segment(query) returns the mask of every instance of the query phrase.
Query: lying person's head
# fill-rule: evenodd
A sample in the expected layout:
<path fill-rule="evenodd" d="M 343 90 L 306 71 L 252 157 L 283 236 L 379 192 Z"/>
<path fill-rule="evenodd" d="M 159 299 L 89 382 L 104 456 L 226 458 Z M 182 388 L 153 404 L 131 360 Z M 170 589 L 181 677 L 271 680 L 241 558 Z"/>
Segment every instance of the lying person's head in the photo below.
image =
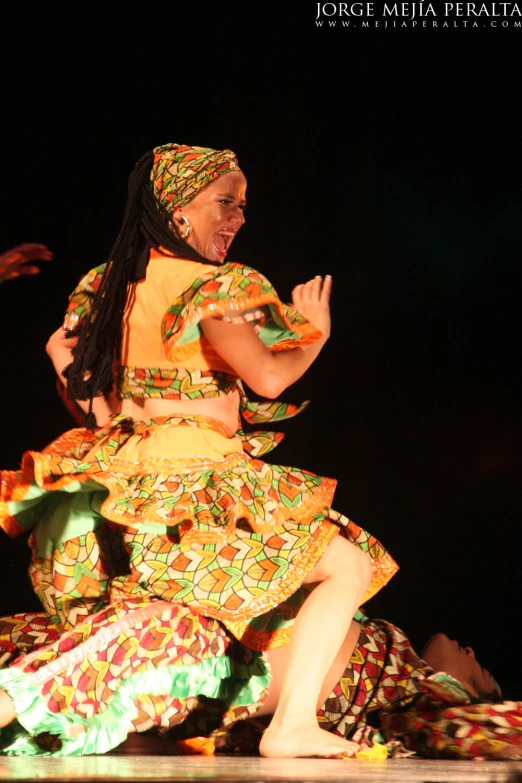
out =
<path fill-rule="evenodd" d="M 428 641 L 421 652 L 421 657 L 432 668 L 436 671 L 444 672 L 459 681 L 471 695 L 485 702 L 497 702 L 502 701 L 502 690 L 491 674 L 479 664 L 471 647 L 461 647 L 456 640 L 450 640 L 444 633 L 435 633 Z"/>

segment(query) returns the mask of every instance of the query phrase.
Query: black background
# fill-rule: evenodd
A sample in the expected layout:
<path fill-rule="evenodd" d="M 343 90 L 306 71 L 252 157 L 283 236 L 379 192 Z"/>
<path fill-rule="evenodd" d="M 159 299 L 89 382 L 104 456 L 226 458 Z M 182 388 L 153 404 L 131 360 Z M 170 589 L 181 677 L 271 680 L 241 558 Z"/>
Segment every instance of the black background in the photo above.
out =
<path fill-rule="evenodd" d="M 520 615 L 521 428 L 519 307 L 521 276 L 520 29 L 488 26 L 427 29 L 316 28 L 317 3 L 273 2 L 251 4 L 226 2 L 149 4 L 109 16 L 90 12 L 59 16 L 48 10 L 14 11 L 3 43 L 1 150 L 2 198 L 1 250 L 25 241 L 46 243 L 55 254 L 38 275 L 2 284 L 0 291 L 2 385 L 1 468 L 16 469 L 25 450 L 39 450 L 73 423 L 57 396 L 53 369 L 44 349 L 48 337 L 60 324 L 68 295 L 85 272 L 105 260 L 119 228 L 129 172 L 142 152 L 168 141 L 234 149 L 249 182 L 247 221 L 229 257 L 263 270 L 286 301 L 293 286 L 317 274 L 333 274 L 333 335 L 313 369 L 283 395 L 287 401 L 312 400 L 306 413 L 280 426 L 288 435 L 268 461 L 297 465 L 339 479 L 334 506 L 377 536 L 399 562 L 402 570 L 367 606 L 368 613 L 396 622 L 418 647 L 438 629 L 470 646 L 503 686 L 520 693 L 516 648 Z M 28 556 L 26 540 L 3 537 L 2 613 L 38 608 L 25 572 Z"/>

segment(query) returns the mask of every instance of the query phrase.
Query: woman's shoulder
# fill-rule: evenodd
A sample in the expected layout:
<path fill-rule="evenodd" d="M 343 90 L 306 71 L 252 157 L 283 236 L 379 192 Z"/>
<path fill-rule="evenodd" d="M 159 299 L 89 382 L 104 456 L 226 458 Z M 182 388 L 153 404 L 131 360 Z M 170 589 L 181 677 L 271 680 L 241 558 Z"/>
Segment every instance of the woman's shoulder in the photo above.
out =
<path fill-rule="evenodd" d="M 219 318 L 241 313 L 278 301 L 277 295 L 270 283 L 261 273 L 249 266 L 231 261 L 210 269 L 206 266 L 173 301 L 163 317 L 162 326 L 164 340 L 172 340 L 177 334 L 176 341 L 183 332 L 183 342 L 201 338 L 199 323 L 207 317 Z"/>
<path fill-rule="evenodd" d="M 221 269 L 226 274 L 236 274 L 248 277 L 257 277 L 267 280 L 266 276 L 261 272 L 251 266 L 230 260 L 217 269 Z"/>
<path fill-rule="evenodd" d="M 82 321 L 91 310 L 93 298 L 98 290 L 106 267 L 106 262 L 96 267 L 94 267 L 81 277 L 79 281 L 69 297 L 63 325 L 65 330 L 69 332 L 74 332 Z"/>
<path fill-rule="evenodd" d="M 86 273 L 82 275 L 75 289 L 76 290 L 80 289 L 88 292 L 95 293 L 98 288 L 107 265 L 107 261 L 93 268 L 92 268 Z"/>
<path fill-rule="evenodd" d="M 262 272 L 250 266 L 237 262 L 231 261 L 225 263 L 210 273 L 202 283 L 203 284 L 207 283 L 207 289 L 209 280 L 219 282 L 220 291 L 223 293 L 227 291 L 231 294 L 240 294 L 241 291 L 245 291 L 251 296 L 256 293 L 262 294 L 263 293 L 274 292 L 274 286 Z"/>

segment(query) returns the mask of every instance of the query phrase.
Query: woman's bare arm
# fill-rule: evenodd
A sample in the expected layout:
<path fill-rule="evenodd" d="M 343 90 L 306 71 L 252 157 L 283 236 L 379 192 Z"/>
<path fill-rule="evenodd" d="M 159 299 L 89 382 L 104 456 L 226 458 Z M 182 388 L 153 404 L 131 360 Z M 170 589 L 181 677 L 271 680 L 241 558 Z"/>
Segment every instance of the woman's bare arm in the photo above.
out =
<path fill-rule="evenodd" d="M 275 398 L 285 389 L 300 378 L 316 359 L 330 335 L 330 316 L 329 303 L 331 291 L 331 277 L 317 277 L 307 283 L 296 287 L 292 293 L 293 306 L 322 332 L 322 338 L 317 342 L 308 346 L 295 348 L 289 351 L 272 353 L 261 341 L 250 324 L 233 324 L 214 318 L 205 319 L 201 324 L 204 334 L 213 347 L 247 385 L 258 395 L 271 399 Z"/>
<path fill-rule="evenodd" d="M 71 363 L 73 357 L 72 352 L 77 343 L 77 337 L 69 337 L 66 331 L 61 327 L 53 333 L 46 344 L 46 351 L 52 362 L 58 377 L 65 387 L 67 382 L 62 373 L 66 366 Z M 109 399 L 102 397 L 96 397 L 93 401 L 93 411 L 98 426 L 104 426 L 109 422 L 111 414 L 117 411 L 119 403 L 116 398 L 111 395 Z M 77 400 L 76 402 L 86 414 L 89 408 L 89 400 Z"/>

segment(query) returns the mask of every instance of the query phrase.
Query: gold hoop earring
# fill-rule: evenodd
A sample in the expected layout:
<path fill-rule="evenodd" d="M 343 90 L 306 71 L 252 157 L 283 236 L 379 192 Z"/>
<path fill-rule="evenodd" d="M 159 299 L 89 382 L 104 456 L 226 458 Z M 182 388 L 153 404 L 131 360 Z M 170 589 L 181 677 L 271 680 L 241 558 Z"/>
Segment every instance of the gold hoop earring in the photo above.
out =
<path fill-rule="evenodd" d="M 187 228 L 182 238 L 185 239 L 188 237 L 191 231 L 191 226 L 187 218 L 184 215 L 180 217 L 185 221 Z"/>

